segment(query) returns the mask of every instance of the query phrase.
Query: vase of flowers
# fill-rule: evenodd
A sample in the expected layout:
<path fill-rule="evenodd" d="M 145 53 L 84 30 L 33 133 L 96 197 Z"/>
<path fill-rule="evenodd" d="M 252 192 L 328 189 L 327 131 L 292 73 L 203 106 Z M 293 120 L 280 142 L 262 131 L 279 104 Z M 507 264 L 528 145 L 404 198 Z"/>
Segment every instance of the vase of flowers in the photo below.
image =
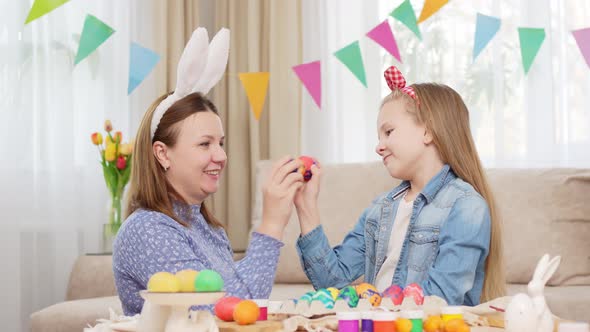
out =
<path fill-rule="evenodd" d="M 122 203 L 124 190 L 130 178 L 133 147 L 133 143 L 123 143 L 123 134 L 119 131 L 113 133 L 113 128 L 110 120 L 106 120 L 104 126 L 105 134 L 103 146 L 103 137 L 101 133 L 96 132 L 91 135 L 92 142 L 98 149 L 100 156 L 100 163 L 102 167 L 104 179 L 110 196 L 110 200 L 107 207 L 108 215 L 107 223 L 103 224 L 103 250 L 108 251 L 112 251 L 112 242 L 118 231 L 122 223 Z"/>

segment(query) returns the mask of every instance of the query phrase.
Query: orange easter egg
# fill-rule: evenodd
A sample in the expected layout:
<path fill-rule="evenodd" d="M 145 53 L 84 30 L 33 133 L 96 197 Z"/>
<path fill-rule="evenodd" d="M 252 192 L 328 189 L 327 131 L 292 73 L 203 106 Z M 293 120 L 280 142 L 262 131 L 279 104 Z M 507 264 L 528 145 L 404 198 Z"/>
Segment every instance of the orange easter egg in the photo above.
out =
<path fill-rule="evenodd" d="M 256 322 L 258 318 L 260 313 L 260 309 L 256 303 L 252 301 L 248 300 L 241 301 L 235 306 L 233 316 L 235 322 L 240 325 L 247 325 L 252 324 Z"/>
<path fill-rule="evenodd" d="M 444 324 L 444 326 L 445 332 L 462 332 L 462 326 L 466 326 L 466 323 L 461 319 L 453 319 L 448 321 Z"/>
<path fill-rule="evenodd" d="M 404 318 L 400 318 L 395 321 L 396 327 L 396 331 L 399 332 L 411 332 L 412 330 L 413 325 L 411 321 L 408 319 Z"/>
<path fill-rule="evenodd" d="M 430 316 L 425 320 L 423 324 L 423 328 L 425 332 L 442 332 L 444 328 L 443 327 L 443 322 L 441 317 L 439 316 Z"/>

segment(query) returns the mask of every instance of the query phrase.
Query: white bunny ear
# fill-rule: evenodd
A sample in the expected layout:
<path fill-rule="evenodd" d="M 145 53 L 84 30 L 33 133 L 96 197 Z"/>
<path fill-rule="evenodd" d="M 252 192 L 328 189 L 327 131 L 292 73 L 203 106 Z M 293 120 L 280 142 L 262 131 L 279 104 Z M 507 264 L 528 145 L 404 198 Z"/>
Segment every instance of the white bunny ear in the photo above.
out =
<path fill-rule="evenodd" d="M 546 270 L 547 265 L 549 261 L 549 255 L 545 253 L 539 261 L 535 269 L 532 280 L 542 280 L 543 275 Z"/>
<path fill-rule="evenodd" d="M 207 66 L 196 84 L 193 88 L 191 92 L 199 92 L 204 95 L 208 93 L 211 88 L 221 79 L 225 71 L 228 62 L 230 41 L 230 31 L 223 27 L 215 36 L 212 40 L 209 46 L 209 52 L 207 62 Z"/>
<path fill-rule="evenodd" d="M 556 256 L 551 259 L 547 264 L 545 270 L 544 270 L 542 275 L 542 279 L 541 279 L 544 285 L 546 285 L 549 280 L 556 271 L 559 266 L 561 260 L 561 256 Z"/>
<path fill-rule="evenodd" d="M 200 27 L 194 31 L 182 54 L 177 67 L 177 79 L 175 91 L 175 94 L 181 97 L 188 95 L 192 90 L 193 86 L 198 82 L 204 71 L 207 65 L 208 58 L 209 39 L 207 29 Z"/>

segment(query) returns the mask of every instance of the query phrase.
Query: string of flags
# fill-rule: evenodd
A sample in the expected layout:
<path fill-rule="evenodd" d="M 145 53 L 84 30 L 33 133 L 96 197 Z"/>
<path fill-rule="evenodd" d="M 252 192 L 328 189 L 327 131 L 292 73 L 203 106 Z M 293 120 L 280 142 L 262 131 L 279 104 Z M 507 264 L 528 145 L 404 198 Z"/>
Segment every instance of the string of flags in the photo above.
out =
<path fill-rule="evenodd" d="M 91 54 L 114 34 L 115 30 L 94 16 L 88 14 L 85 19 L 79 44 L 75 59 L 75 66 Z M 131 94 L 153 69 L 159 61 L 160 57 L 157 53 L 134 42 L 130 42 L 128 94 Z M 418 19 L 409 0 L 405 0 L 388 15 L 400 22 L 413 33 L 418 39 L 422 40 L 419 24 L 425 21 L 447 4 L 449 0 L 426 0 Z M 254 116 L 258 120 L 262 111 L 268 90 L 270 72 L 252 72 L 250 73 L 239 73 L 239 78 L 244 88 Z M 544 28 L 518 27 L 521 58 L 525 75 L 528 73 L 546 37 Z M 321 73 L 321 64 L 319 60 L 296 65 L 292 69 L 314 101 L 318 108 L 322 108 Z M 472 54 L 474 62 L 499 31 L 501 26 L 500 18 L 477 13 L 473 50 Z M 358 39 L 333 53 L 336 58 L 352 73 L 363 86 L 367 87 L 366 75 Z M 379 45 L 401 63 L 402 58 L 392 29 L 387 19 L 366 33 L 366 36 Z M 26 25 L 70 1 L 68 0 L 35 0 L 25 21 Z M 590 28 L 571 31 L 586 63 L 590 68 Z"/>

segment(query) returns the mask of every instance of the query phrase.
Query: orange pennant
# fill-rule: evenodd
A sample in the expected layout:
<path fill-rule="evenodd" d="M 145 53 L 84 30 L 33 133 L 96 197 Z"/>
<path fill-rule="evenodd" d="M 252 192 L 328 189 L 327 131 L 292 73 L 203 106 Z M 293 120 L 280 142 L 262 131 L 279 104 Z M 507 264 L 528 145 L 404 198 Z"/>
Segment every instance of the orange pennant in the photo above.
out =
<path fill-rule="evenodd" d="M 441 8 L 448 3 L 448 0 L 426 0 L 422 9 L 422 11 L 418 20 L 417 23 L 421 23 L 427 19 Z"/>
<path fill-rule="evenodd" d="M 238 75 L 241 82 L 245 90 L 252 110 L 256 119 L 259 120 L 261 113 L 263 109 L 268 87 L 269 79 L 269 72 L 252 72 L 250 73 L 239 73 Z"/>

